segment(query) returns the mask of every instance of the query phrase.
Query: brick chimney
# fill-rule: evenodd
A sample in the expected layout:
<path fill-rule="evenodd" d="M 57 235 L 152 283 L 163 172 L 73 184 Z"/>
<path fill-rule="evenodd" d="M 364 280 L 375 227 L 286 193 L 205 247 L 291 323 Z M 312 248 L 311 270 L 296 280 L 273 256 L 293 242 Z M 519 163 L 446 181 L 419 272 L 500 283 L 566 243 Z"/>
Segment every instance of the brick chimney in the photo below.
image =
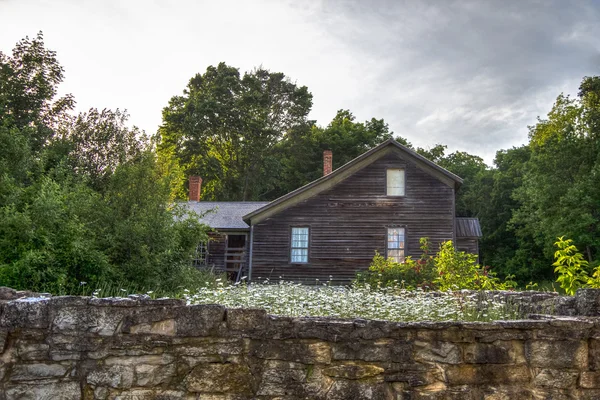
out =
<path fill-rule="evenodd" d="M 202 178 L 198 176 L 190 176 L 189 179 L 189 200 L 192 201 L 200 201 L 201 193 Z"/>
<path fill-rule="evenodd" d="M 332 171 L 332 151 L 330 150 L 324 150 L 323 155 L 323 176 L 325 176 L 331 173 Z"/>

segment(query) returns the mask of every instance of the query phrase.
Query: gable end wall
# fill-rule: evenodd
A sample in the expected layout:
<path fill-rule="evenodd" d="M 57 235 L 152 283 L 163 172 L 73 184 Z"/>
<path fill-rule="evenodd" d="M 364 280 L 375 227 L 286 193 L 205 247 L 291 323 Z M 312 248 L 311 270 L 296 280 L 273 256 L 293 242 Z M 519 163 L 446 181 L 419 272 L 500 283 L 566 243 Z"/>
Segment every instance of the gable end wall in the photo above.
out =
<path fill-rule="evenodd" d="M 357 271 L 367 269 L 376 250 L 385 255 L 387 226 L 406 226 L 407 256 L 420 257 L 419 238 L 429 237 L 435 250 L 441 242 L 453 239 L 454 223 L 454 189 L 420 169 L 394 152 L 386 155 L 324 192 L 269 217 L 254 226 L 254 240 L 252 280 L 285 278 L 284 279 L 313 283 L 317 277 L 322 283 L 332 276 L 334 283 L 350 283 Z M 289 264 L 291 230 L 292 226 L 310 226 L 309 264 Z M 406 168 L 406 195 L 402 197 L 386 197 L 386 172 L 387 168 Z"/>

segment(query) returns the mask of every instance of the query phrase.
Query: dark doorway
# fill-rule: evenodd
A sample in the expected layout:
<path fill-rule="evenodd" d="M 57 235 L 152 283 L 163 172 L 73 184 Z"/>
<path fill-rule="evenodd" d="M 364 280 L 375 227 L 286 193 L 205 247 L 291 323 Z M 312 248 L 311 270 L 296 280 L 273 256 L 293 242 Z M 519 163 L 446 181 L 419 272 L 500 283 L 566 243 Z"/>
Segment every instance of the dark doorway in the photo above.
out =
<path fill-rule="evenodd" d="M 246 242 L 247 234 L 227 234 L 227 244 L 225 257 L 226 271 L 229 280 L 238 281 L 242 275 L 246 266 L 245 264 L 246 258 Z"/>

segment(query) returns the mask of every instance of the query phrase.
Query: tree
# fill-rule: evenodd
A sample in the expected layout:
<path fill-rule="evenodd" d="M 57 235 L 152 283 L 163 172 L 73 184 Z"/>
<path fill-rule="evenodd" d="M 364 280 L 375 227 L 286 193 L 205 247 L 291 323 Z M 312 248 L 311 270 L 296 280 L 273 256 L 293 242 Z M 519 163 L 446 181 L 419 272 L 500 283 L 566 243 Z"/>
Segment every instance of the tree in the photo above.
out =
<path fill-rule="evenodd" d="M 323 172 L 323 150 L 329 150 L 333 151 L 333 169 L 338 168 L 371 148 L 392 137 L 393 133 L 382 119 L 373 119 L 363 122 L 356 122 L 355 116 L 348 110 L 339 110 L 331 122 L 325 127 L 320 127 L 316 125 L 304 126 L 292 131 L 277 145 L 278 155 L 281 165 L 279 179 L 279 183 L 273 191 L 269 193 L 269 198 L 275 198 L 298 188 L 322 176 Z M 405 142 L 403 138 L 398 139 Z"/>
<path fill-rule="evenodd" d="M 137 127 L 129 128 L 127 124 L 128 114 L 119 110 L 113 111 L 107 109 L 99 110 L 92 108 L 86 113 L 81 113 L 74 120 L 70 120 L 62 125 L 59 130 L 60 146 L 67 155 L 68 163 L 80 177 L 87 179 L 91 186 L 98 190 L 102 190 L 106 186 L 106 182 L 116 170 L 117 166 L 141 157 L 145 150 L 150 150 L 150 141 Z"/>
<path fill-rule="evenodd" d="M 159 152 L 173 154 L 187 175 L 197 174 L 204 178 L 203 198 L 217 200 L 261 200 L 273 186 L 274 167 L 278 166 L 273 154 L 275 146 L 287 133 L 308 125 L 307 117 L 312 105 L 312 96 L 305 86 L 299 87 L 281 73 L 275 73 L 259 68 L 240 76 L 238 69 L 220 63 L 217 67 L 209 66 L 204 74 L 197 74 L 190 81 L 182 96 L 173 96 L 163 111 L 163 124 L 159 130 Z"/>
<path fill-rule="evenodd" d="M 537 124 L 530 128 L 530 140 L 531 156 L 527 163 L 527 171 L 524 176 L 522 187 L 515 191 L 514 198 L 520 202 L 520 206 L 513 216 L 512 222 L 517 228 L 516 233 L 531 236 L 536 244 L 542 248 L 550 266 L 553 253 L 552 245 L 556 237 L 569 236 L 584 252 L 590 263 L 597 263 L 600 249 L 600 144 L 600 109 L 598 77 L 587 77 L 582 82 L 578 98 L 572 98 L 560 94 L 546 119 L 539 119 Z"/>
<path fill-rule="evenodd" d="M 0 54 L 0 197 L 0 285 L 9 285 L 16 288 L 58 293 L 73 292 L 84 282 L 93 287 L 100 284 L 152 289 L 173 290 L 182 285 L 192 286 L 198 284 L 200 275 L 191 265 L 191 258 L 198 242 L 206 240 L 207 227 L 186 215 L 170 201 L 171 181 L 177 174 L 167 160 L 159 159 L 150 144 L 137 129 L 127 127 L 127 115 L 119 111 L 94 110 L 73 119 L 67 113 L 72 105 L 72 97 L 54 101 L 58 85 L 62 80 L 62 70 L 52 51 L 46 50 L 40 33 L 33 42 L 26 39 L 18 43 L 12 57 Z"/>

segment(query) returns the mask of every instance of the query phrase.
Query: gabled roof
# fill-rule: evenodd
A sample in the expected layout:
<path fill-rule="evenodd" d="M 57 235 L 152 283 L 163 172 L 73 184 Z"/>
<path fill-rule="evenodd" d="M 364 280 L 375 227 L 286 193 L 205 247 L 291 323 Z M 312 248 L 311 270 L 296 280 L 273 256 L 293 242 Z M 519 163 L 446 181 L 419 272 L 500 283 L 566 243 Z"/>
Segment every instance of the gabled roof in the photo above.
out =
<path fill-rule="evenodd" d="M 255 223 L 260 221 L 305 199 L 312 197 L 321 192 L 328 189 L 363 168 L 392 151 L 398 153 L 404 158 L 415 163 L 417 167 L 435 176 L 450 187 L 458 188 L 463 181 L 461 178 L 420 155 L 414 151 L 392 139 L 388 139 L 380 144 L 345 164 L 331 173 L 316 180 L 277 199 L 260 208 L 245 215 L 243 219 L 247 223 Z"/>
<path fill-rule="evenodd" d="M 483 236 L 480 226 L 478 218 L 472 218 L 456 217 L 456 238 L 478 238 Z"/>
<path fill-rule="evenodd" d="M 195 201 L 190 201 L 183 203 L 186 207 L 200 215 L 205 214 L 199 221 L 215 229 L 228 230 L 246 230 L 250 227 L 243 221 L 243 216 L 269 204 L 269 202 L 225 202 Z"/>

